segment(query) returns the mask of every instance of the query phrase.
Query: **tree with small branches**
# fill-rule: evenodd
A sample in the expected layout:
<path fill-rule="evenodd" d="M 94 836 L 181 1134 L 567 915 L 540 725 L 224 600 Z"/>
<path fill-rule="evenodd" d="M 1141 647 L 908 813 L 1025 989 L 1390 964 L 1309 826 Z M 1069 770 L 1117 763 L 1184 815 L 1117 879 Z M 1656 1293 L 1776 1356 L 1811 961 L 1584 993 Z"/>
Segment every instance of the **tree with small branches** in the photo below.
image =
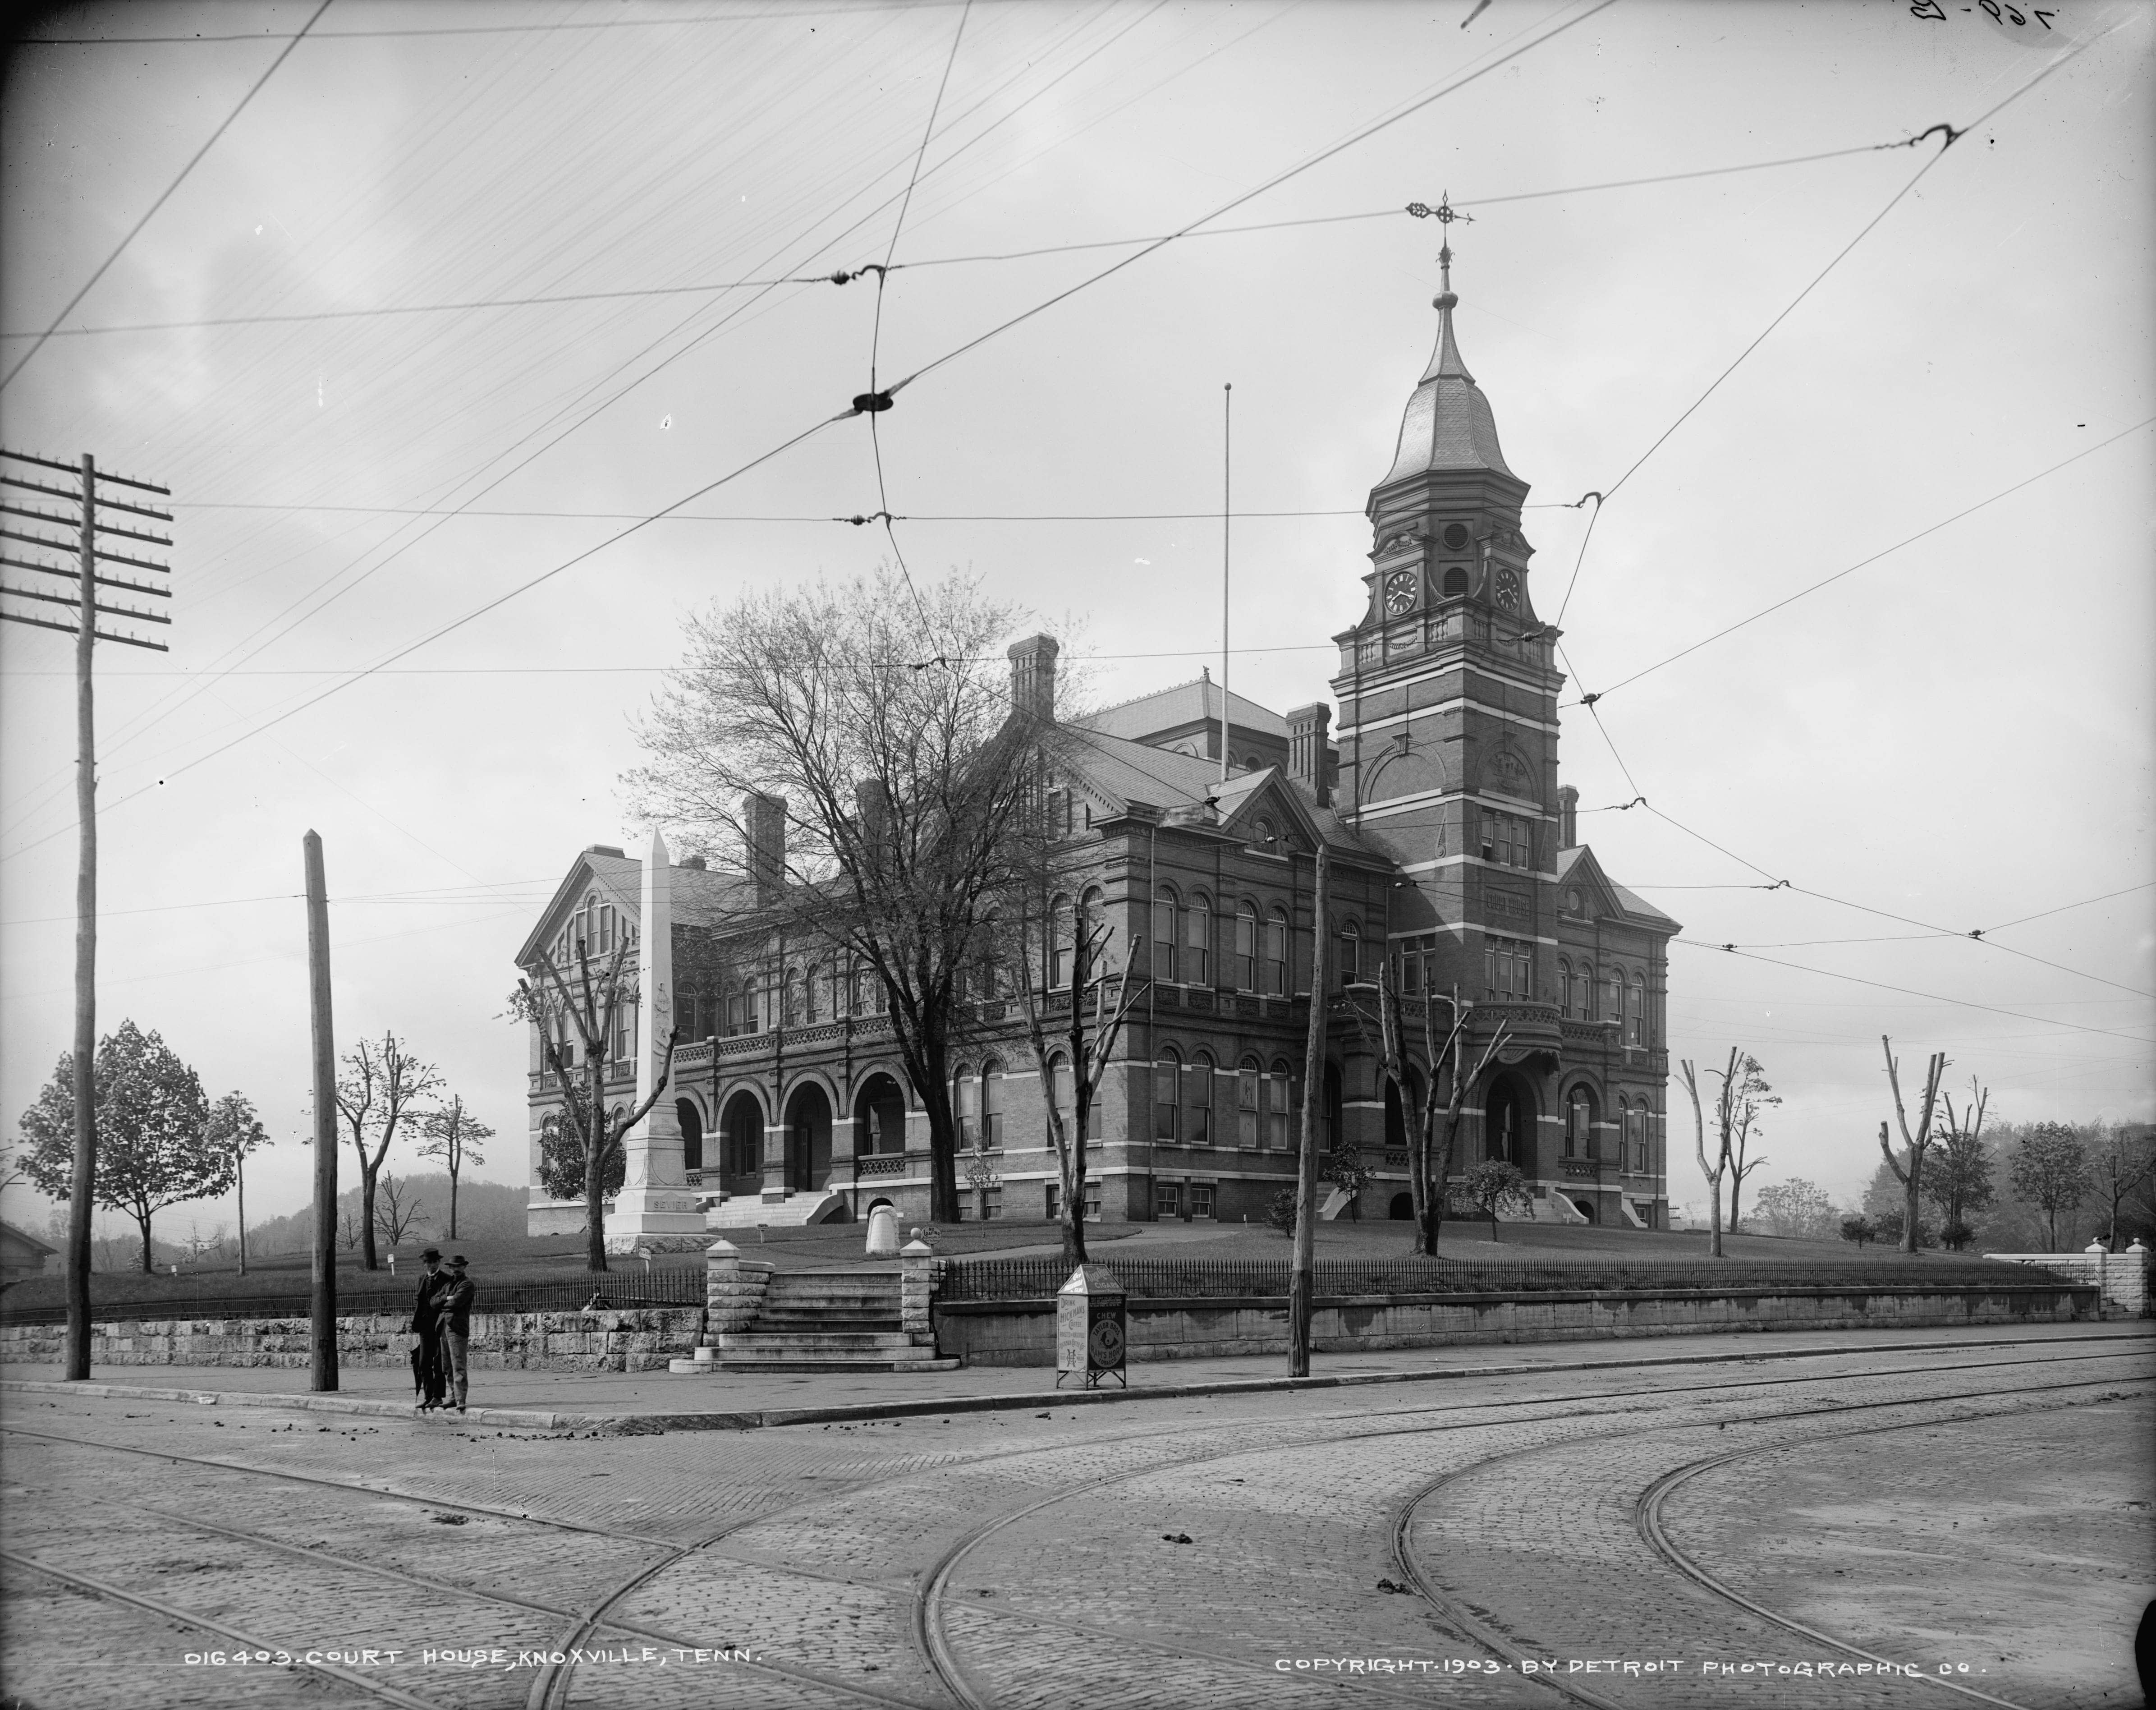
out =
<path fill-rule="evenodd" d="M 1982 1135 L 1989 1093 L 1972 1076 L 1969 1102 L 1957 1109 L 1952 1093 L 1941 1094 L 1944 1117 L 1940 1126 L 1936 1153 L 1923 1175 L 1923 1193 L 1945 1218 L 1939 1237 L 1950 1248 L 1958 1249 L 1973 1238 L 1967 1215 L 1987 1208 L 1994 1199 L 1989 1149 Z"/>
<path fill-rule="evenodd" d="M 1055 719 L 1046 691 L 1056 644 L 1044 636 L 1022 644 L 1040 667 L 1039 696 L 1014 698 L 993 654 L 1015 625 L 1016 612 L 989 602 L 963 576 L 916 587 L 889 567 L 849 584 L 746 594 L 732 606 L 689 619 L 686 662 L 670 676 L 639 737 L 649 760 L 630 780 L 653 819 L 695 829 L 716 866 L 736 861 L 757 889 L 759 909 L 790 942 L 818 943 L 881 983 L 896 1055 L 928 1119 L 932 1217 L 955 1220 L 959 1199 L 951 1049 L 962 1028 L 961 985 L 990 915 L 1024 878 L 1034 850 L 1027 831 L 1044 792 L 1040 750 Z M 783 855 L 770 833 L 774 819 L 784 829 Z"/>
<path fill-rule="evenodd" d="M 608 1110 L 605 1100 L 605 1066 L 623 1040 L 640 998 L 633 934 L 621 933 L 610 951 L 598 951 L 579 933 L 567 945 L 566 969 L 551 950 L 538 963 L 539 983 L 521 978 L 510 999 L 510 1017 L 536 1030 L 545 1068 L 562 1095 L 562 1107 L 542 1157 L 542 1186 L 562 1198 L 563 1188 L 577 1188 L 585 1203 L 588 1269 L 607 1271 L 603 1201 L 625 1179 L 627 1132 L 654 1107 L 670 1084 L 674 1050 L 680 1037 L 678 1025 L 670 1031 L 651 1092 L 635 1104 Z"/>
<path fill-rule="evenodd" d="M 250 1101 L 237 1091 L 224 1095 L 210 1108 L 209 1131 L 212 1142 L 230 1158 L 238 1201 L 238 1273 L 244 1276 L 247 1271 L 244 1169 L 245 1157 L 270 1144 L 270 1137 Z"/>
<path fill-rule="evenodd" d="M 1705 1122 L 1694 1063 L 1683 1059 L 1680 1066 L 1695 1116 L 1696 1158 L 1709 1189 L 1711 1256 L 1718 1258 L 1724 1256 L 1721 1184 L 1731 1161 L 1731 1136 L 1734 1117 L 1731 1101 L 1738 1082 L 1740 1050 L 1732 1046 L 1727 1070 L 1718 1074 L 1722 1084 L 1717 1100 L 1717 1148 L 1715 1163 L 1710 1168 L 1704 1139 Z"/>
<path fill-rule="evenodd" d="M 393 1250 L 424 1218 L 424 1202 L 413 1197 L 408 1203 L 408 1183 L 399 1183 L 390 1172 L 385 1170 L 379 1179 L 375 1211 L 375 1225 Z"/>
<path fill-rule="evenodd" d="M 196 1073 L 153 1032 L 145 1033 L 130 1019 L 100 1042 L 91 1066 L 99 1143 L 93 1201 L 133 1217 L 140 1234 L 141 1269 L 155 1272 L 151 1226 L 155 1213 L 175 1203 L 223 1194 L 233 1182 L 231 1158 L 210 1136 L 210 1109 Z M 74 1101 L 73 1055 L 66 1053 L 36 1103 L 21 1117 L 20 1131 L 29 1143 L 23 1165 L 38 1192 L 65 1202 L 72 1193 Z"/>
<path fill-rule="evenodd" d="M 2020 1137 L 2009 1163 L 2010 1179 L 2015 1193 L 2044 1212 L 2046 1220 L 2046 1251 L 2057 1251 L 2057 1215 L 2079 1207 L 2089 1187 L 2089 1157 L 2082 1139 L 2070 1125 L 2055 1122 L 2039 1122 Z"/>
<path fill-rule="evenodd" d="M 1728 1085 L 1717 1107 L 1727 1114 L 1730 1204 L 1727 1227 L 1729 1234 L 1738 1234 L 1741 1227 L 1740 1197 L 1745 1180 L 1768 1161 L 1764 1154 L 1749 1154 L 1749 1147 L 1759 1136 L 1761 1118 L 1766 1110 L 1782 1102 L 1764 1077 L 1763 1067 L 1753 1055 L 1747 1052 L 1736 1058 L 1732 1067 L 1721 1075 Z"/>
<path fill-rule="evenodd" d="M 1939 1084 L 1948 1061 L 1944 1053 L 1934 1053 L 1930 1060 L 1917 1127 L 1912 1133 L 1898 1080 L 1898 1063 L 1892 1052 L 1890 1037 L 1882 1035 L 1882 1044 L 1894 1102 L 1895 1116 L 1902 1132 L 1906 1164 L 1896 1158 L 1889 1124 L 1881 1122 L 1878 1138 L 1883 1157 L 1904 1189 L 1904 1215 L 1901 1250 L 1912 1256 L 1918 1250 L 1922 1181 L 1927 1152 L 1933 1142 L 1933 1127 L 1939 1096 Z"/>
<path fill-rule="evenodd" d="M 1464 1196 L 1489 1220 L 1492 1243 L 1499 1240 L 1498 1221 L 1501 1212 L 1508 1207 L 1524 1211 L 1532 1210 L 1532 1202 L 1525 1177 L 1515 1164 L 1502 1159 L 1486 1159 L 1472 1166 L 1466 1173 L 1463 1183 Z"/>
<path fill-rule="evenodd" d="M 2156 1174 L 2156 1141 L 2144 1132 L 2137 1132 L 2114 1122 L 2100 1127 L 2089 1149 L 2089 1177 L 2099 1199 L 2106 1204 L 2107 1214 L 2105 1239 L 2111 1251 L 2119 1250 L 2121 1205 L 2139 1187 Z"/>
<path fill-rule="evenodd" d="M 454 1095 L 447 1103 L 422 1115 L 418 1124 L 423 1140 L 418 1153 L 442 1160 L 449 1179 L 449 1204 L 446 1238 L 454 1241 L 457 1236 L 457 1200 L 459 1175 L 465 1164 L 485 1163 L 480 1143 L 493 1137 L 495 1131 L 473 1117 L 465 1106 L 460 1095 Z"/>
<path fill-rule="evenodd" d="M 1144 940 L 1135 937 L 1116 968 L 1107 964 L 1114 928 L 1088 909 L 1080 908 L 1060 918 L 1040 903 L 1054 882 L 1052 870 L 1027 884 L 1019 897 L 1013 965 L 1043 1094 L 1047 1131 L 1059 1167 L 1058 1214 L 1065 1266 L 1087 1263 L 1084 1205 L 1087 1170 L 1083 1137 L 1117 1041 L 1150 980 L 1132 973 Z M 1060 991 L 1049 989 L 1059 965 L 1060 941 L 1067 933 L 1070 955 Z M 1066 1076 L 1070 1091 L 1070 1120 L 1066 1126 L 1058 1081 Z M 1053 1046 L 1048 1030 L 1052 1013 L 1062 1029 Z"/>
<path fill-rule="evenodd" d="M 364 1270 L 379 1269 L 376 1236 L 377 1182 L 384 1161 L 400 1130 L 417 1116 L 415 1107 L 442 1083 L 435 1067 L 416 1058 L 393 1031 L 386 1031 L 380 1043 L 363 1040 L 346 1058 L 336 1091 L 338 1109 L 358 1159 L 361 1172 L 360 1243 Z"/>

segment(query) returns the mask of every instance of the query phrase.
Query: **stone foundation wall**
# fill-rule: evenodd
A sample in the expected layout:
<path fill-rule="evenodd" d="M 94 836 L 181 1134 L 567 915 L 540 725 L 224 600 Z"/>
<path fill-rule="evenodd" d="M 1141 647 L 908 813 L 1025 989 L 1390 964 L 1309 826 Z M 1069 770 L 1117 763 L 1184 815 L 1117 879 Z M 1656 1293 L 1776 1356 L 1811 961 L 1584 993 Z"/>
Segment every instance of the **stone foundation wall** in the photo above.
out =
<path fill-rule="evenodd" d="M 2092 1288 L 2100 1287 L 2106 1312 L 2115 1316 L 2149 1316 L 2151 1312 L 2150 1250 L 2138 1240 L 2127 1249 L 2112 1254 L 2097 1244 L 2079 1253 L 1988 1253 L 1984 1256 L 2044 1269 Z"/>
<path fill-rule="evenodd" d="M 473 1313 L 468 1359 L 474 1369 L 607 1372 L 665 1371 L 670 1359 L 691 1354 L 703 1313 L 687 1309 L 603 1311 L 587 1313 Z M 95 1322 L 92 1327 L 92 1365 L 307 1367 L 311 1360 L 309 1322 L 304 1318 L 252 1320 L 121 1320 Z M 346 1367 L 406 1367 L 415 1338 L 402 1316 L 339 1318 L 339 1360 Z M 63 1361 L 63 1325 L 0 1327 L 0 1363 L 59 1364 Z"/>
<path fill-rule="evenodd" d="M 1312 1346 L 1320 1352 L 1753 1331 L 2063 1322 L 2097 1317 L 2095 1289 L 2058 1283 L 2020 1288 L 1902 1288 L 1553 1293 L 1538 1296 L 1403 1296 L 1317 1300 L 1312 1317 Z M 1128 1357 L 1132 1361 L 1286 1353 L 1288 1306 L 1285 1297 L 1255 1297 L 1231 1301 L 1132 1299 L 1127 1310 Z M 1055 1307 L 1049 1301 L 939 1304 L 934 1313 L 939 1352 L 973 1365 L 1053 1366 Z"/>

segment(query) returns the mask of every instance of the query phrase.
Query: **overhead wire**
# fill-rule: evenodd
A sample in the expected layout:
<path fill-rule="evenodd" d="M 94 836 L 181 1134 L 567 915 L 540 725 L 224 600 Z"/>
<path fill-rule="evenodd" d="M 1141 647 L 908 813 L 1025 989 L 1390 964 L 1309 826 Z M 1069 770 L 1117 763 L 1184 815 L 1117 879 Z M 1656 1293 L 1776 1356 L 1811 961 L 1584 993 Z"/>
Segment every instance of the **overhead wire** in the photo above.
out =
<path fill-rule="evenodd" d="M 321 0 L 318 7 L 183 167 L 177 174 L 54 318 L 47 330 L 4 375 L 0 375 L 0 390 L 3 390 L 43 347 L 54 329 L 58 327 L 92 290 L 154 216 L 178 189 L 198 164 L 236 121 L 332 3 L 332 0 Z"/>

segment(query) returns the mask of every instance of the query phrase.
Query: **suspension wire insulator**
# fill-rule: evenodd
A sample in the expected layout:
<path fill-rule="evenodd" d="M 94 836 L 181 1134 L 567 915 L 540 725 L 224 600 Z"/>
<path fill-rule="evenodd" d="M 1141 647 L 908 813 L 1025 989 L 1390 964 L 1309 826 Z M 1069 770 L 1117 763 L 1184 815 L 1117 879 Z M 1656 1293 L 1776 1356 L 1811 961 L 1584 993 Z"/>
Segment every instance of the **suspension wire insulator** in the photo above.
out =
<path fill-rule="evenodd" d="M 891 391 L 870 391 L 857 395 L 852 400 L 852 412 L 857 414 L 881 413 L 893 407 Z"/>

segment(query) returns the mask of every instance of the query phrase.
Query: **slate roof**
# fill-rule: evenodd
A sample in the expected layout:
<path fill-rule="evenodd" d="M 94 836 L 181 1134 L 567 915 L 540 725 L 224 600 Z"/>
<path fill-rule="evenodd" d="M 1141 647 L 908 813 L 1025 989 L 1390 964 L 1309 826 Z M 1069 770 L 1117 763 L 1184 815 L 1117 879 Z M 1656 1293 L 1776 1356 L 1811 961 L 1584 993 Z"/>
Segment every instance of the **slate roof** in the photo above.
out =
<path fill-rule="evenodd" d="M 1199 722 L 1218 722 L 1223 690 L 1207 675 L 1104 709 L 1074 722 L 1113 737 L 1137 738 Z M 1230 724 L 1286 740 L 1290 731 L 1282 716 L 1229 690 L 1225 691 Z"/>
<path fill-rule="evenodd" d="M 1589 846 L 1583 845 L 1559 851 L 1556 872 L 1560 883 L 1568 877 L 1583 858 L 1588 858 L 1591 873 L 1615 898 L 1621 907 L 1629 916 L 1675 932 L 1680 929 L 1680 923 L 1623 886 L 1610 879 L 1598 860 L 1593 859 Z"/>
<path fill-rule="evenodd" d="M 1427 370 L 1406 406 L 1393 467 L 1379 486 L 1431 470 L 1489 470 L 1517 480 L 1504 460 L 1491 406 L 1460 357 L 1453 328 L 1450 291 L 1439 297 L 1440 323 L 1437 345 Z"/>

